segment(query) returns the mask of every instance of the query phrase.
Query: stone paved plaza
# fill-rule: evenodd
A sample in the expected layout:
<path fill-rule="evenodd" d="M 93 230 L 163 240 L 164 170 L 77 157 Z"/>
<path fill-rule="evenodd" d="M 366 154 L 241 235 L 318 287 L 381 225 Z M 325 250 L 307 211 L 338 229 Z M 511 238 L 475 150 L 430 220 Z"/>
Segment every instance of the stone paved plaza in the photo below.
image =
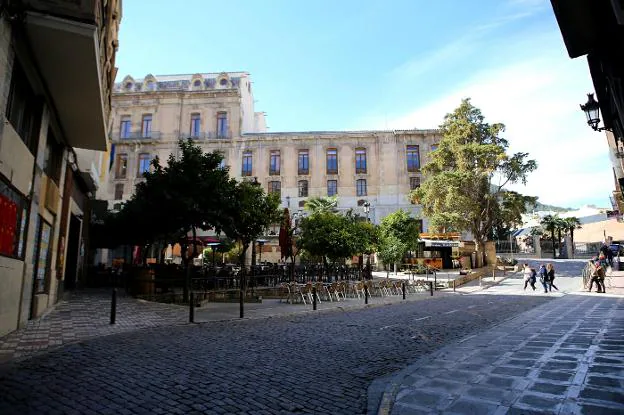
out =
<path fill-rule="evenodd" d="M 442 345 L 475 333 L 548 301 L 544 296 L 486 296 L 446 295 L 398 304 L 280 316 L 274 318 L 211 322 L 203 324 L 152 328 L 85 340 L 23 360 L 14 360 L 0 366 L 0 414 L 42 414 L 79 413 L 86 414 L 265 413 L 365 413 L 367 409 L 367 388 L 373 380 L 402 369 L 419 357 L 436 350 Z"/>

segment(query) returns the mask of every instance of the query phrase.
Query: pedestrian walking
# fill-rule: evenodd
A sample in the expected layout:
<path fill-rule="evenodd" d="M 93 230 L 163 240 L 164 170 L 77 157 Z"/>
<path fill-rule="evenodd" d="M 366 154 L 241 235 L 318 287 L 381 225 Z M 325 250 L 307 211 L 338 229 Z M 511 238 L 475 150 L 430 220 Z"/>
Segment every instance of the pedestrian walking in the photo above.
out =
<path fill-rule="evenodd" d="M 524 283 L 525 281 L 524 287 L 524 291 L 528 287 L 526 286 L 530 284 L 534 291 L 536 289 L 535 286 L 535 270 L 529 267 L 529 266 L 526 262 L 524 265 L 523 263 L 523 267 Z"/>
<path fill-rule="evenodd" d="M 601 252 L 598 258 L 592 261 L 593 270 L 590 282 L 589 291 L 591 292 L 594 282 L 597 286 L 597 293 L 605 293 L 604 286 L 605 272 L 607 265 L 607 261 L 605 255 Z"/>
<path fill-rule="evenodd" d="M 549 279 L 545 264 L 541 264 L 538 273 L 540 281 L 544 289 L 544 292 L 546 293 L 550 292 L 548 290 L 548 283 Z"/>
<path fill-rule="evenodd" d="M 558 291 L 558 287 L 556 287 L 554 283 L 555 275 L 555 271 L 554 266 L 550 263 L 549 262 L 546 266 L 549 288 L 549 292 L 553 290 L 551 289 L 554 288 Z"/>

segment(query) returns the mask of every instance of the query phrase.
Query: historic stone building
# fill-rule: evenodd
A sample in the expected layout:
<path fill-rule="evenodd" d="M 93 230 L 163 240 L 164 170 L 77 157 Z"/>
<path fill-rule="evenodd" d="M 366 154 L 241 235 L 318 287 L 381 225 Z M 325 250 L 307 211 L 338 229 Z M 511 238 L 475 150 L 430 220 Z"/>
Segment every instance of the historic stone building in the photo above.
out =
<path fill-rule="evenodd" d="M 108 143 L 108 123 L 111 105 L 111 93 L 116 74 L 115 63 L 118 30 L 121 17 L 121 0 L 17 0 L 9 1 L 1 0 L 0 5 L 0 108 L 5 119 L 0 124 L 0 336 L 25 324 L 29 319 L 40 315 L 57 301 L 63 289 L 74 287 L 85 263 L 84 254 L 88 249 L 87 223 L 89 219 L 90 205 L 99 181 L 99 160 Z"/>
<path fill-rule="evenodd" d="M 339 208 L 352 208 L 364 215 L 364 202 L 370 202 L 370 219 L 377 223 L 386 215 L 400 208 L 419 213 L 419 207 L 409 203 L 407 196 L 410 190 L 419 186 L 422 179 L 420 167 L 440 138 L 436 130 L 273 132 L 267 132 L 263 113 L 254 111 L 252 86 L 249 74 L 241 71 L 187 75 L 147 76 L 137 80 L 127 75 L 115 88 L 113 95 L 110 167 L 107 193 L 99 196 L 108 200 L 110 208 L 117 208 L 132 195 L 136 184 L 154 156 L 165 159 L 176 149 L 178 138 L 193 137 L 207 151 L 221 151 L 233 177 L 254 177 L 270 192 L 280 192 L 283 206 L 293 211 L 301 208 L 308 197 L 338 195 Z"/>

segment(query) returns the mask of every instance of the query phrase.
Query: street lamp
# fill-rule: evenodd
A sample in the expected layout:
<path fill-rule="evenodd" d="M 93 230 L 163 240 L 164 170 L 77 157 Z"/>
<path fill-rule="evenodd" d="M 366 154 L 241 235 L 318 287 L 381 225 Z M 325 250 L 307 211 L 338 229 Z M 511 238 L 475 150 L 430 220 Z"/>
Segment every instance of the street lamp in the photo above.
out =
<path fill-rule="evenodd" d="M 369 214 L 370 212 L 370 204 L 367 200 L 363 205 L 365 214 L 366 214 L 367 222 L 370 222 Z"/>
<path fill-rule="evenodd" d="M 600 108 L 598 101 L 595 101 L 594 94 L 590 93 L 591 94 L 587 94 L 589 100 L 584 104 L 580 105 L 581 109 L 585 112 L 587 118 L 587 122 L 590 127 L 595 131 L 602 131 L 606 129 L 605 127 L 598 127 L 600 120 L 599 110 Z"/>
<path fill-rule="evenodd" d="M 261 265 L 262 259 L 261 261 L 262 253 L 262 249 L 263 245 L 268 241 L 264 239 L 259 239 L 255 241 L 258 243 L 258 244 L 260 248 L 259 257 L 259 261 Z"/>
<path fill-rule="evenodd" d="M 206 244 L 211 247 L 212 253 L 212 258 L 213 268 L 215 268 L 215 251 L 217 246 L 220 245 L 220 242 L 211 242 Z"/>

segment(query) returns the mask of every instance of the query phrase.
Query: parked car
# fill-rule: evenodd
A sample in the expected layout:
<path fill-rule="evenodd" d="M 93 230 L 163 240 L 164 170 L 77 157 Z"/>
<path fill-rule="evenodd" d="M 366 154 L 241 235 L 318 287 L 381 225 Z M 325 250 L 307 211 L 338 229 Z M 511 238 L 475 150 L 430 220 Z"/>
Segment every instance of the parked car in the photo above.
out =
<path fill-rule="evenodd" d="M 614 256 L 624 256 L 624 245 L 619 243 L 613 243 L 609 245 L 609 247 Z"/>

